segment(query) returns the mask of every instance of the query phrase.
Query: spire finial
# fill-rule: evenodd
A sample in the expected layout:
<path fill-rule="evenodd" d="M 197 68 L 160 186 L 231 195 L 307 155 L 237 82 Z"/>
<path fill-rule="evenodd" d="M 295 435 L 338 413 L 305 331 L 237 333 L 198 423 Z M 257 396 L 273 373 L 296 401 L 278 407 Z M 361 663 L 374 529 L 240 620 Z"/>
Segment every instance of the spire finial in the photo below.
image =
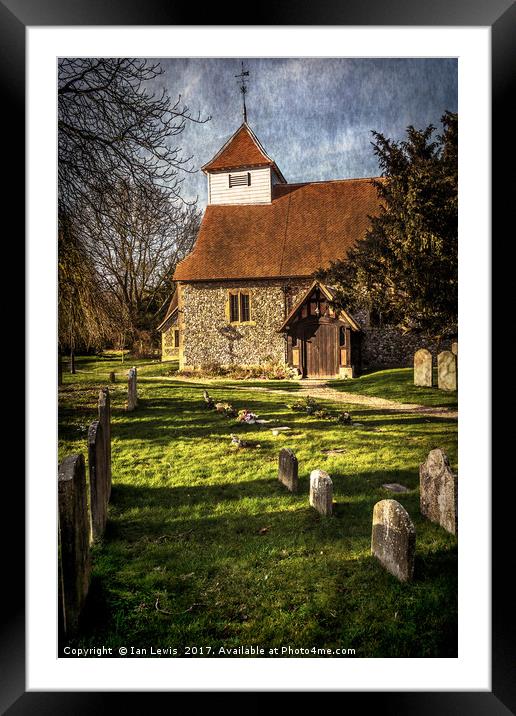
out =
<path fill-rule="evenodd" d="M 241 65 L 241 73 L 234 76 L 241 81 L 239 86 L 243 101 L 243 118 L 245 123 L 247 123 L 247 111 L 246 107 L 245 96 L 247 92 L 247 84 L 248 80 L 245 78 L 249 77 L 249 70 L 244 70 L 244 63 L 242 60 Z"/>

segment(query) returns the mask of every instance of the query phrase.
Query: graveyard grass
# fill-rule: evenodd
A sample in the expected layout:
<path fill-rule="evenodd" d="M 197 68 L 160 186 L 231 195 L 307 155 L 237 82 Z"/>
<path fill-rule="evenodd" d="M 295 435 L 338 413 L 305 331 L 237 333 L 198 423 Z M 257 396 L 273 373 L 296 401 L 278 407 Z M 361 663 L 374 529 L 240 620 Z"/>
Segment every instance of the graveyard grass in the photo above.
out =
<path fill-rule="evenodd" d="M 390 400 L 402 403 L 410 403 L 433 407 L 442 407 L 457 408 L 457 393 L 443 391 L 436 388 L 428 388 L 415 386 L 413 382 L 413 368 L 395 368 L 367 373 L 352 380 L 331 381 L 331 386 L 337 390 Z M 437 369 L 434 368 L 433 383 L 437 387 Z"/>
<path fill-rule="evenodd" d="M 72 646 L 115 646 L 130 645 L 141 648 L 186 647 L 213 646 L 212 656 L 221 656 L 218 649 L 245 646 L 355 649 L 355 657 L 453 657 L 457 655 L 457 545 L 455 537 L 420 516 L 418 467 L 432 448 L 442 447 L 457 470 L 456 421 L 450 418 L 390 413 L 354 405 L 324 405 L 330 410 L 349 410 L 358 425 L 341 425 L 289 410 L 289 396 L 267 392 L 235 390 L 232 383 L 196 384 L 175 379 L 170 363 L 128 361 L 124 364 L 110 356 L 106 359 L 78 358 L 76 375 L 65 374 L 59 397 L 59 457 L 86 450 L 87 427 L 97 416 L 98 389 L 108 384 L 111 391 L 113 487 L 105 536 L 93 549 L 92 583 L 79 635 L 71 642 Z M 389 496 L 401 502 L 415 523 L 417 538 L 414 582 L 401 584 L 370 555 L 371 520 L 374 503 Z M 260 416 L 293 428 L 292 433 L 273 436 L 269 426 L 242 425 L 206 408 L 201 393 L 205 386 L 217 401 L 230 401 L 237 409 L 248 408 Z M 308 505 L 309 474 L 315 467 L 328 471 L 334 484 L 334 516 L 323 518 Z M 299 459 L 299 494 L 293 495 L 276 480 L 280 448 L 291 447 Z M 126 413 L 127 370 L 133 364 L 138 366 L 139 407 Z M 259 447 L 242 449 L 230 447 L 230 433 L 259 442 Z M 381 483 L 404 483 L 410 491 L 400 495 L 386 492 Z M 344 453 L 326 457 L 322 450 L 343 447 Z M 117 383 L 108 383 L 109 371 L 117 371 Z M 392 391 L 400 393 L 396 371 Z M 356 381 L 343 381 L 345 391 Z"/>

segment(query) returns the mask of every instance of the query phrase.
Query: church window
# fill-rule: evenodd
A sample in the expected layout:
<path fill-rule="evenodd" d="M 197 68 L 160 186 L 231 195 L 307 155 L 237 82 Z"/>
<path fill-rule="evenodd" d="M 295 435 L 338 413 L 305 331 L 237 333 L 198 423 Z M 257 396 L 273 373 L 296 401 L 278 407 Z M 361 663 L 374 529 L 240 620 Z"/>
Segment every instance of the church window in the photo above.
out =
<path fill-rule="evenodd" d="M 245 293 L 240 293 L 240 322 L 247 322 L 250 320 L 249 305 L 249 294 Z"/>
<path fill-rule="evenodd" d="M 248 290 L 231 290 L 229 293 L 229 321 L 232 323 L 247 323 L 251 321 L 250 295 Z"/>
<path fill-rule="evenodd" d="M 346 344 L 346 331 L 345 327 L 341 326 L 339 329 L 339 346 L 343 348 Z"/>
<path fill-rule="evenodd" d="M 179 346 L 179 331 L 180 330 L 176 329 L 174 331 L 174 348 L 178 348 Z"/>
<path fill-rule="evenodd" d="M 233 293 L 235 294 L 230 294 L 230 322 L 239 322 L 239 298 L 238 293 Z"/>

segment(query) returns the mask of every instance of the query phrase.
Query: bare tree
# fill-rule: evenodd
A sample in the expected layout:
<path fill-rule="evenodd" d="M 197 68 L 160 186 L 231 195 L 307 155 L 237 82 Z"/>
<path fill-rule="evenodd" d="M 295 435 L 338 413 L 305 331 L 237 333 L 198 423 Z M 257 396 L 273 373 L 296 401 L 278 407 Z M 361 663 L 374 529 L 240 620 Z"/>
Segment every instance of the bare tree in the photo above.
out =
<path fill-rule="evenodd" d="M 59 61 L 58 84 L 59 204 L 62 213 L 72 214 L 74 209 L 95 197 L 97 212 L 100 208 L 99 199 L 108 195 L 109 187 L 121 180 L 130 180 L 142 189 L 156 183 L 166 188 L 175 198 L 180 199 L 181 171 L 192 172 L 191 157 L 182 157 L 180 148 L 170 143 L 182 132 L 188 122 L 202 123 L 210 119 L 193 116 L 188 106 L 181 103 L 181 96 L 174 104 L 164 89 L 160 94 L 149 91 L 149 85 L 164 71 L 159 64 L 145 59 L 111 58 L 64 58 Z"/>
<path fill-rule="evenodd" d="M 127 332 L 135 338 L 139 331 L 149 330 L 153 318 L 170 295 L 170 281 L 175 265 L 192 249 L 199 228 L 200 212 L 194 205 L 177 206 L 173 204 L 167 191 L 154 185 L 144 187 L 125 181 L 110 188 L 109 195 L 102 200 L 102 206 L 108 209 L 107 213 L 95 210 L 91 205 L 85 206 L 82 216 L 82 229 L 84 244 L 99 277 L 103 290 L 111 296 L 128 318 Z"/>
<path fill-rule="evenodd" d="M 198 212 L 181 198 L 181 172 L 192 172 L 191 157 L 183 157 L 175 141 L 188 123 L 205 123 L 210 117 L 194 116 L 180 97 L 173 103 L 166 91 L 151 91 L 163 70 L 157 62 L 141 59 L 117 58 L 63 58 L 58 65 L 59 292 L 60 344 L 72 347 L 77 344 L 96 345 L 112 336 L 117 322 L 119 334 L 137 329 L 143 316 L 159 303 L 174 263 L 193 243 Z M 124 207 L 124 190 L 131 201 Z"/>

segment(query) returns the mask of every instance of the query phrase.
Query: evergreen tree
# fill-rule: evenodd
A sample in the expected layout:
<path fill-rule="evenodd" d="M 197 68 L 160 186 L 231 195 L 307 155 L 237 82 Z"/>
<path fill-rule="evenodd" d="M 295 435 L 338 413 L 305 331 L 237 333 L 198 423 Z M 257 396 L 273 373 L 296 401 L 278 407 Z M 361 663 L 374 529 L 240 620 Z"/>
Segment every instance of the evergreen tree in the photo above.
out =
<path fill-rule="evenodd" d="M 396 142 L 375 131 L 372 144 L 382 172 L 381 178 L 375 182 L 381 206 L 379 215 L 371 218 L 370 229 L 349 253 L 346 259 L 333 262 L 328 270 L 318 272 L 318 278 L 337 288 L 336 304 L 351 309 L 366 307 L 384 323 L 395 325 L 406 331 L 421 329 L 438 336 L 456 331 L 457 313 L 457 260 L 458 256 L 457 211 L 457 135 L 458 119 L 456 113 L 446 112 L 441 119 L 443 129 L 442 134 L 434 138 L 435 128 L 431 125 L 421 131 L 408 126 L 405 140 Z"/>

